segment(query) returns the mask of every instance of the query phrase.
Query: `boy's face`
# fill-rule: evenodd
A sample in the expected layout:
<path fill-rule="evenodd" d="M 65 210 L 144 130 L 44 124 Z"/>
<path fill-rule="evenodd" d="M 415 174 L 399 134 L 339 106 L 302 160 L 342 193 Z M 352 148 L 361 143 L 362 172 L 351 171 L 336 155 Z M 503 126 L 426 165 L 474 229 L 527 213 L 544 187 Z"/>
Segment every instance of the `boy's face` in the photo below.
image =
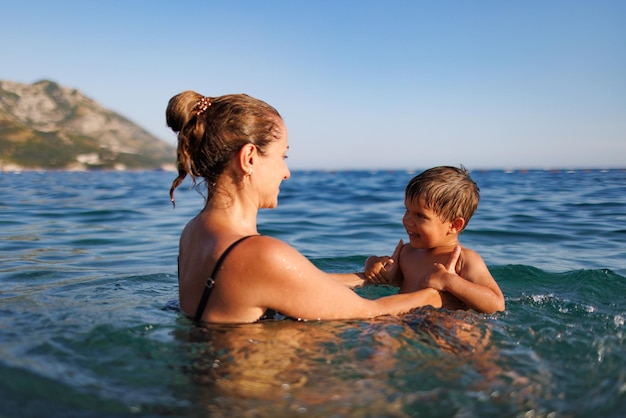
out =
<path fill-rule="evenodd" d="M 403 224 L 409 237 L 411 246 L 418 249 L 427 249 L 450 245 L 455 245 L 457 241 L 457 235 L 451 227 L 451 222 L 445 222 L 436 214 L 430 209 L 426 207 L 426 204 L 422 196 L 415 199 L 405 199 L 405 203 L 406 211 L 403 217 Z"/>

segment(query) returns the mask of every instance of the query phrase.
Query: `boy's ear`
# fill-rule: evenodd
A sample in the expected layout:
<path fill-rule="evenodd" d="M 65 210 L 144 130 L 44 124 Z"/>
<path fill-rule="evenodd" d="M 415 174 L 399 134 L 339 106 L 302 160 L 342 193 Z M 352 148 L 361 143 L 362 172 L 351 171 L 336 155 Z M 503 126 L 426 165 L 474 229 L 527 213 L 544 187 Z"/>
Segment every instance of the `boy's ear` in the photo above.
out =
<path fill-rule="evenodd" d="M 454 233 L 458 233 L 463 230 L 464 226 L 465 226 L 465 222 L 464 218 L 460 217 L 456 217 L 458 218 L 453 219 L 450 224 L 450 232 Z"/>

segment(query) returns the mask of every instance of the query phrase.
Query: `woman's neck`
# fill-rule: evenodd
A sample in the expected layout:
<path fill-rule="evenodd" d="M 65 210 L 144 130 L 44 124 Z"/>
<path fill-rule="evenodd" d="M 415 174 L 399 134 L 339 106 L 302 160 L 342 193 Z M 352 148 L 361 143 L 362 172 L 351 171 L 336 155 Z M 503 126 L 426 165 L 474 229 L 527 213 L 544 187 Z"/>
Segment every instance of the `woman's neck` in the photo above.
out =
<path fill-rule="evenodd" d="M 208 201 L 205 207 L 199 216 L 204 218 L 213 225 L 222 230 L 229 230 L 241 235 L 250 235 L 257 234 L 257 218 L 258 208 L 250 200 L 238 195 L 226 195 L 222 193 L 216 193 L 210 201 Z"/>

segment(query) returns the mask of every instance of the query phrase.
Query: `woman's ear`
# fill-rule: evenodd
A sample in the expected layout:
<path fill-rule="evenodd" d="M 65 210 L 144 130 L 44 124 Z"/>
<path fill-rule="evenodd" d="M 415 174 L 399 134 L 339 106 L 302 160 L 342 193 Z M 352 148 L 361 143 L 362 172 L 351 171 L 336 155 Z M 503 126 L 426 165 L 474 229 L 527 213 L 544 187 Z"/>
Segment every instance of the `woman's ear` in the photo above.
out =
<path fill-rule="evenodd" d="M 254 169 L 255 164 L 258 157 L 257 147 L 253 144 L 247 143 L 240 149 L 239 154 L 239 163 L 242 170 L 244 174 L 250 174 Z"/>
<path fill-rule="evenodd" d="M 465 221 L 463 217 L 458 217 L 454 219 L 453 219 L 450 224 L 450 232 L 454 233 L 458 233 L 462 231 L 465 225 Z"/>

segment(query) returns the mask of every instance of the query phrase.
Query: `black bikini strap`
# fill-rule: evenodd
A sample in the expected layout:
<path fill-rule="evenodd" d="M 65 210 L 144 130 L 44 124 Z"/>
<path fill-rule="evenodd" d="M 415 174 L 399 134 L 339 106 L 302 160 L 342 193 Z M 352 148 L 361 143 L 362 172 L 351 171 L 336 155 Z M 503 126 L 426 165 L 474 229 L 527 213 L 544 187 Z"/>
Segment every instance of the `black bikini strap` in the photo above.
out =
<path fill-rule="evenodd" d="M 231 244 L 222 254 L 218 260 L 211 274 L 207 280 L 204 290 L 195 315 L 194 317 L 194 321 L 200 321 L 200 320 L 205 309 L 210 295 L 213 287 L 215 283 L 214 279 L 218 271 L 229 252 L 238 244 L 251 236 L 244 236 Z"/>

